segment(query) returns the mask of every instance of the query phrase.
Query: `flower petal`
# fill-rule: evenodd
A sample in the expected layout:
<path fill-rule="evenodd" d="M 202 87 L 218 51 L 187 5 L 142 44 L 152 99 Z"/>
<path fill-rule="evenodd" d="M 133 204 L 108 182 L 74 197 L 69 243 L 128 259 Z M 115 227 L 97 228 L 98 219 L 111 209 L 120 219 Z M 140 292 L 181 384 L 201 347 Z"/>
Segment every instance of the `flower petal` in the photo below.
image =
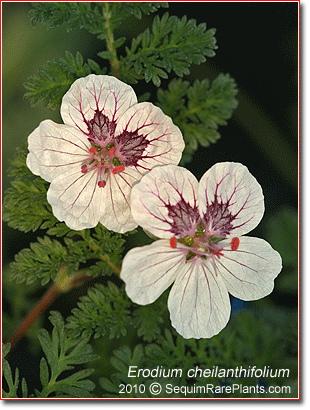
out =
<path fill-rule="evenodd" d="M 96 115 L 103 114 L 111 122 L 117 122 L 118 118 L 131 106 L 137 102 L 137 98 L 132 87 L 111 76 L 99 75 L 90 74 L 86 77 L 76 80 L 64 96 L 61 105 L 61 115 L 65 124 L 73 125 L 85 133 L 89 135 L 89 125 Z"/>
<path fill-rule="evenodd" d="M 270 294 L 274 287 L 274 280 L 280 272 L 282 268 L 282 262 L 279 253 L 272 248 L 265 240 L 259 238 L 247 237 L 241 237 L 239 245 L 237 250 L 232 250 L 224 247 L 222 251 L 223 256 L 214 260 L 219 274 L 223 279 L 229 293 L 238 298 L 246 301 L 259 299 Z"/>
<path fill-rule="evenodd" d="M 256 227 L 263 215 L 264 211 L 264 200 L 261 187 L 257 181 L 250 173 L 246 167 L 238 163 L 225 162 L 216 164 L 212 167 L 204 174 L 199 183 L 198 193 L 201 216 L 210 223 L 210 229 L 217 233 L 219 230 L 219 237 L 222 231 L 224 237 L 244 235 Z"/>
<path fill-rule="evenodd" d="M 53 180 L 47 193 L 47 200 L 52 206 L 55 217 L 61 221 L 64 221 L 70 229 L 79 230 L 94 227 L 98 224 L 100 217 L 103 213 L 105 208 L 105 193 L 104 189 L 98 187 L 97 174 L 94 170 L 85 174 L 81 173 L 80 167 L 76 165 L 71 167 L 67 172 L 59 176 Z"/>
<path fill-rule="evenodd" d="M 144 305 L 154 302 L 173 282 L 180 269 L 185 263 L 186 254 L 179 248 L 173 250 L 170 246 L 169 241 L 165 240 L 159 240 L 149 245 L 132 249 L 127 253 L 123 261 L 120 277 L 126 284 L 126 292 L 133 302 Z"/>
<path fill-rule="evenodd" d="M 198 257 L 195 257 L 187 262 L 186 266 L 180 271 L 174 284 L 169 294 L 168 303 L 172 325 L 184 338 L 209 338 L 219 333 L 226 325 L 230 316 L 230 301 L 228 293 L 224 283 L 220 276 L 216 276 L 211 264 Z"/>
<path fill-rule="evenodd" d="M 156 165 L 178 164 L 185 146 L 183 138 L 180 129 L 172 122 L 171 118 L 165 115 L 161 109 L 150 103 L 145 102 L 134 105 L 123 114 L 118 123 L 115 131 L 116 139 L 120 147 L 120 158 L 125 165 L 138 166 L 141 173 L 151 169 Z"/>
<path fill-rule="evenodd" d="M 101 215 L 100 222 L 107 228 L 116 232 L 123 233 L 135 229 L 137 225 L 132 216 L 130 206 L 130 198 L 131 188 L 134 183 L 140 180 L 141 176 L 136 170 L 131 167 L 126 167 L 124 171 L 115 175 L 111 173 L 107 181 L 107 185 L 105 187 L 106 201 L 105 212 Z"/>
<path fill-rule="evenodd" d="M 145 229 L 157 237 L 166 238 L 170 238 L 174 236 L 180 236 L 184 237 L 187 233 L 194 232 L 198 222 L 199 216 L 196 194 L 198 186 L 198 183 L 194 175 L 184 168 L 173 165 L 158 166 L 153 169 L 142 178 L 140 182 L 133 187 L 131 197 L 131 209 L 134 220 Z"/>
<path fill-rule="evenodd" d="M 86 159 L 88 155 L 88 148 L 90 144 L 83 134 L 73 127 L 66 125 L 59 125 L 50 120 L 45 120 L 28 136 L 28 147 L 30 152 L 27 157 L 27 165 L 34 174 L 40 176 L 47 181 L 50 182 L 58 176 L 68 171 L 73 166 L 81 166 L 82 161 Z"/>

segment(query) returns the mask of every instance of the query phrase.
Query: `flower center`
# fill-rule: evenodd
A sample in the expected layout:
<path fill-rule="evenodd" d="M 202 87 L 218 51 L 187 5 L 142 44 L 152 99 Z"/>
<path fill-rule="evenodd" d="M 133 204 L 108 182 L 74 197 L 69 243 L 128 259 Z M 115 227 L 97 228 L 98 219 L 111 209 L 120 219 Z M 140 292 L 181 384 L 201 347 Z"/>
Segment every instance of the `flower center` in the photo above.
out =
<path fill-rule="evenodd" d="M 187 260 L 188 260 L 197 255 L 204 258 L 213 257 L 213 255 L 217 256 L 218 258 L 223 255 L 221 252 L 223 248 L 220 243 L 224 238 L 217 237 L 208 233 L 206 229 L 201 221 L 196 228 L 194 236 L 188 235 L 183 238 L 176 240 L 185 245 L 191 249 L 187 255 Z"/>
<path fill-rule="evenodd" d="M 116 174 L 120 173 L 128 166 L 141 166 L 138 162 L 143 158 L 147 158 L 146 149 L 149 144 L 146 135 L 141 134 L 138 130 L 134 131 L 123 130 L 119 135 L 115 135 L 116 121 L 110 121 L 108 117 L 98 110 L 96 110 L 92 119 L 86 122 L 88 129 L 88 139 L 91 145 L 89 158 L 82 164 L 82 173 L 86 173 L 90 170 L 96 168 L 99 175 L 98 187 L 104 187 L 106 183 L 106 176 L 111 173 Z"/>
<path fill-rule="evenodd" d="M 201 217 L 196 205 L 192 206 L 182 197 L 175 205 L 167 204 L 170 228 L 170 232 L 175 235 L 170 241 L 171 247 L 176 248 L 178 242 L 189 248 L 186 259 L 188 260 L 196 256 L 212 260 L 215 256 L 219 258 L 224 255 L 222 252 L 223 248 L 221 241 L 227 237 L 233 228 L 232 221 L 237 217 L 228 210 L 228 203 L 222 203 L 216 196 L 213 202 L 207 205 L 205 214 Z M 230 249 L 234 251 L 238 249 L 239 245 L 239 238 L 233 238 L 230 245 Z"/>
<path fill-rule="evenodd" d="M 111 144 L 107 144 L 107 145 L 103 147 L 99 145 L 92 145 L 89 149 L 89 155 L 85 162 L 81 165 L 81 172 L 85 174 L 90 171 L 97 171 L 98 179 L 98 186 L 103 189 L 106 185 L 107 177 L 111 172 L 114 174 L 118 174 L 125 170 L 124 166 L 118 157 L 115 146 Z"/>

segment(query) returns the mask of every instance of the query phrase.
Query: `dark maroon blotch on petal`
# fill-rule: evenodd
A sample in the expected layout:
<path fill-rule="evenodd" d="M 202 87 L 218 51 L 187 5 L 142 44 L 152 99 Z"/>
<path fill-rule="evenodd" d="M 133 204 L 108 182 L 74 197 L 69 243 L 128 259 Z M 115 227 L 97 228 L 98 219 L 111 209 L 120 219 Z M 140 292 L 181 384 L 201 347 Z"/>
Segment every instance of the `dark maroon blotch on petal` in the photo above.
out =
<path fill-rule="evenodd" d="M 137 166 L 139 160 L 143 159 L 143 154 L 145 150 L 149 143 L 149 142 L 144 135 L 139 135 L 137 131 L 131 132 L 126 130 L 119 135 L 115 137 L 115 141 L 117 142 L 120 152 L 122 156 L 122 161 L 125 166 Z"/>
<path fill-rule="evenodd" d="M 94 116 L 91 120 L 86 122 L 88 128 L 89 134 L 89 138 L 90 142 L 94 143 L 99 140 L 99 141 L 103 141 L 110 136 L 114 135 L 116 124 L 114 121 L 109 121 L 108 117 L 104 115 L 100 110 L 96 110 Z"/>
<path fill-rule="evenodd" d="M 230 233 L 233 228 L 232 221 L 236 218 L 231 213 L 228 208 L 228 203 L 219 202 L 216 196 L 214 200 L 211 204 L 207 204 L 207 208 L 203 218 L 206 225 L 209 229 L 215 236 L 220 238 L 224 238 Z"/>
<path fill-rule="evenodd" d="M 185 237 L 186 235 L 190 235 L 194 233 L 196 228 L 201 220 L 197 206 L 193 207 L 182 198 L 174 205 L 167 204 L 166 206 L 168 210 L 168 216 L 174 221 L 170 222 L 171 227 L 170 231 L 174 234 L 177 235 L 181 238 Z"/>

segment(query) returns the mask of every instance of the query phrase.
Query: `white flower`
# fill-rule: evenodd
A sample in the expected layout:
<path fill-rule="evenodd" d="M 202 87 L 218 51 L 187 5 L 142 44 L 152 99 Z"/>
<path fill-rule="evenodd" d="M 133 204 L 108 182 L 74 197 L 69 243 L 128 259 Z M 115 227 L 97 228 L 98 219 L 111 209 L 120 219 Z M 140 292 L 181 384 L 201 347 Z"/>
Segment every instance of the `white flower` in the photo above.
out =
<path fill-rule="evenodd" d="M 142 175 L 156 165 L 177 164 L 180 160 L 184 145 L 181 132 L 159 108 L 150 103 L 138 103 L 133 88 L 113 77 L 101 75 L 90 75 L 74 82 L 68 92 L 64 95 L 61 106 L 61 114 L 64 124 L 57 124 L 49 120 L 44 121 L 28 137 L 29 152 L 27 159 L 27 164 L 31 171 L 51 183 L 47 195 L 47 200 L 51 204 L 54 214 L 60 221 L 64 221 L 71 229 L 79 230 L 96 226 L 99 221 L 109 229 L 119 232 L 124 232 L 134 229 L 137 225 L 131 216 L 129 200 L 132 184 L 140 180 Z"/>
<path fill-rule="evenodd" d="M 135 302 L 142 305 L 152 303 L 173 283 L 168 300 L 168 304 L 172 325 L 185 338 L 209 338 L 219 333 L 226 325 L 230 316 L 230 303 L 229 294 L 246 301 L 259 299 L 271 293 L 274 286 L 274 280 L 281 270 L 281 256 L 265 241 L 258 238 L 243 236 L 254 228 L 262 218 L 264 210 L 264 202 L 261 187 L 245 166 L 237 163 L 217 163 L 205 173 L 199 183 L 188 170 L 174 165 L 156 167 L 143 177 L 139 183 L 134 186 L 131 196 L 131 205 L 133 217 L 138 224 L 155 236 L 162 238 L 149 245 L 130 250 L 124 258 L 120 277 L 125 281 L 127 294 Z"/>

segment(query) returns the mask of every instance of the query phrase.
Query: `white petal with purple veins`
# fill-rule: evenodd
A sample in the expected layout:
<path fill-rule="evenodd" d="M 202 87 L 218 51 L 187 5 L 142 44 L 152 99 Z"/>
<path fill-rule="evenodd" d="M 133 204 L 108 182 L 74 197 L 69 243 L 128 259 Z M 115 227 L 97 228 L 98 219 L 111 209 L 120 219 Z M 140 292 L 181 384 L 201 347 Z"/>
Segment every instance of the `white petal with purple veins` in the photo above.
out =
<path fill-rule="evenodd" d="M 98 224 L 100 215 L 104 213 L 106 201 L 105 197 L 106 193 L 104 189 L 97 187 L 97 175 L 94 171 L 86 174 L 82 174 L 79 166 L 72 166 L 67 172 L 53 180 L 47 193 L 47 200 L 52 206 L 55 217 L 65 222 L 70 229 L 79 230 L 94 227 Z"/>
<path fill-rule="evenodd" d="M 106 204 L 105 211 L 101 216 L 100 220 L 104 226 L 113 231 L 121 233 L 133 230 L 137 225 L 132 216 L 130 206 L 130 198 L 131 188 L 134 183 L 140 180 L 141 176 L 136 170 L 130 167 L 126 167 L 126 169 L 118 174 L 117 175 L 111 174 L 107 182 L 107 184 L 103 189 L 106 195 Z"/>
<path fill-rule="evenodd" d="M 199 217 L 196 195 L 198 183 L 194 175 L 184 168 L 178 167 L 174 165 L 169 165 L 162 167 L 155 167 L 150 172 L 143 176 L 140 182 L 133 187 L 131 197 L 131 208 L 133 217 L 138 224 L 157 237 L 168 238 L 179 235 L 184 231 L 189 232 L 192 228 L 194 233 L 197 222 L 197 217 Z"/>
<path fill-rule="evenodd" d="M 180 248 L 174 250 L 170 246 L 169 241 L 165 240 L 160 240 L 148 245 L 132 249 L 126 255 L 122 264 L 121 279 L 126 283 L 126 292 L 133 302 L 143 305 L 151 303 L 154 301 L 172 284 L 185 261 L 186 254 L 184 254 Z"/>
<path fill-rule="evenodd" d="M 238 163 L 227 162 L 215 164 L 204 174 L 199 183 L 198 193 L 200 204 L 200 210 L 202 218 L 205 214 L 205 219 L 209 221 L 211 230 L 215 230 L 215 237 L 217 231 L 226 234 L 222 236 L 238 236 L 243 235 L 255 228 L 262 218 L 264 211 L 264 200 L 262 190 L 256 179 L 252 176 L 246 167 Z"/>
<path fill-rule="evenodd" d="M 259 299 L 271 293 L 274 286 L 274 280 L 280 272 L 282 268 L 281 258 L 278 252 L 273 249 L 267 242 L 260 238 L 248 237 L 241 237 L 238 250 L 222 249 L 223 256 L 215 259 L 215 263 L 220 276 L 222 277 L 229 293 L 238 298 L 244 300 L 254 300 Z"/>
<path fill-rule="evenodd" d="M 180 129 L 174 125 L 170 117 L 166 116 L 161 109 L 150 103 L 144 102 L 135 105 L 126 111 L 120 119 L 115 130 L 116 139 L 120 147 L 120 158 L 125 165 L 133 165 L 139 167 L 140 172 L 144 172 L 157 165 L 164 165 L 168 163 L 177 164 L 180 160 L 185 144 Z"/>
<path fill-rule="evenodd" d="M 88 125 L 90 121 L 94 119 L 95 115 L 99 113 L 107 117 L 109 121 L 117 121 L 119 118 L 128 108 L 137 103 L 137 99 L 134 91 L 132 87 L 111 76 L 89 74 L 86 78 L 81 78 L 75 81 L 63 98 L 61 106 L 61 115 L 65 124 L 73 125 L 82 131 L 88 134 L 89 130 Z"/>
<path fill-rule="evenodd" d="M 56 217 L 67 224 L 70 228 L 78 230 L 95 226 L 99 221 L 109 229 L 119 232 L 124 232 L 134 229 L 137 225 L 130 212 L 130 194 L 132 185 L 139 181 L 142 175 L 157 164 L 176 163 L 180 160 L 184 144 L 181 132 L 160 109 L 149 103 L 137 104 L 137 98 L 132 88 L 114 77 L 93 74 L 76 80 L 62 99 L 61 114 L 65 124 L 59 125 L 48 120 L 43 122 L 29 137 L 29 153 L 27 159 L 27 165 L 35 175 L 39 175 L 51 184 L 47 197 Z"/>
<path fill-rule="evenodd" d="M 67 125 L 57 124 L 50 120 L 45 120 L 28 136 L 28 145 L 30 153 L 28 154 L 27 165 L 34 174 L 39 175 L 49 183 L 58 176 L 63 174 L 73 166 L 78 165 L 81 169 L 81 164 L 87 157 L 90 144 L 83 134 L 75 128 Z"/>
<path fill-rule="evenodd" d="M 178 275 L 169 295 L 168 302 L 168 307 L 172 324 L 180 335 L 186 338 L 209 338 L 219 333 L 226 325 L 230 316 L 230 301 L 228 293 L 224 283 L 220 276 L 216 276 L 212 266 L 200 258 L 195 257 L 187 262 Z"/>

